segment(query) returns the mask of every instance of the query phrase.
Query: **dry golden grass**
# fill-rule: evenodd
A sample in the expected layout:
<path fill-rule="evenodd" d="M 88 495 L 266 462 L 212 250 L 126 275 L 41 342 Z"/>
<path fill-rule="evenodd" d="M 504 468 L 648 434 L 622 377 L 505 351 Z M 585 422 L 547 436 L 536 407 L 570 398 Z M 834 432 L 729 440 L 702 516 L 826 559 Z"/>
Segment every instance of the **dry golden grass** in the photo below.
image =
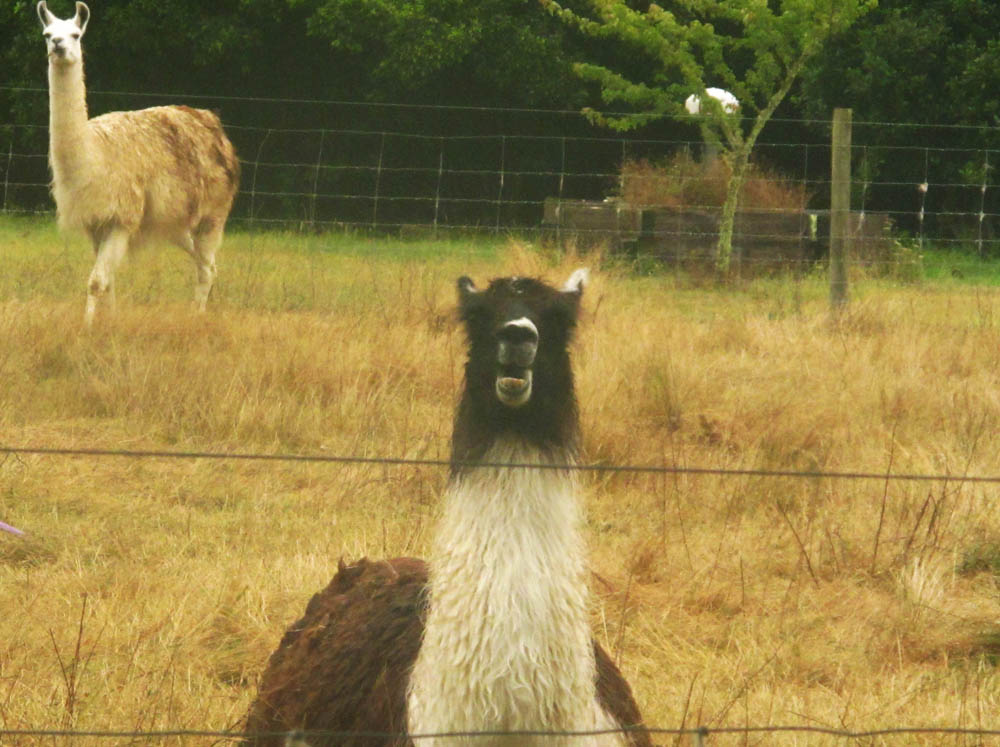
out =
<path fill-rule="evenodd" d="M 606 472 L 586 478 L 596 635 L 618 657 L 649 723 L 660 727 L 792 725 L 860 729 L 905 725 L 1000 728 L 999 485 Z M 179 252 L 148 251 L 121 274 L 118 314 L 87 333 L 80 329 L 88 250 L 29 223 L 0 234 L 6 266 L 0 289 L 0 443 L 11 445 L 445 458 L 463 354 L 462 336 L 452 317 L 454 278 L 536 273 L 561 281 L 580 260 L 538 253 L 520 244 L 481 253 L 460 246 L 406 250 L 360 241 L 356 251 L 323 249 L 333 239 L 235 235 L 227 241 L 211 312 L 199 317 L 188 308 L 190 266 Z M 156 730 L 236 728 L 268 655 L 311 594 L 327 582 L 339 557 L 425 554 L 444 471 L 440 468 L 194 460 L 27 456 L 1 459 L 0 518 L 28 532 L 26 539 L 0 534 L 0 729 Z M 686 288 L 667 277 L 639 278 L 609 268 L 595 272 L 575 350 L 588 462 L 733 468 L 1000 475 L 1000 297 L 997 292 L 948 286 L 900 287 L 860 283 L 849 311 L 834 323 L 821 281 L 761 281 L 730 290 Z M 713 735 L 708 744 L 841 744 L 833 736 Z M 104 745 L 99 738 L 0 737 L 5 745 Z M 979 744 L 977 737 L 911 736 L 863 744 Z M 150 744 L 204 744 L 209 738 L 177 737 Z"/>

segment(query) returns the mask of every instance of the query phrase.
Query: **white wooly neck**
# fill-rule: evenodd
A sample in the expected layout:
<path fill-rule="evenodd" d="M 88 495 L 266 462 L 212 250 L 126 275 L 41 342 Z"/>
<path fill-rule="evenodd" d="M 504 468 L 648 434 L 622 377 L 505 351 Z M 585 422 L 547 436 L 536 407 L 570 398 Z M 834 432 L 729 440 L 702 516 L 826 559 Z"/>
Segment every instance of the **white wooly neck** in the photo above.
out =
<path fill-rule="evenodd" d="M 615 727 L 596 701 L 596 671 L 589 623 L 585 557 L 580 527 L 581 511 L 574 474 L 568 470 L 489 467 L 469 469 L 450 481 L 430 561 L 429 607 L 422 646 L 411 675 L 407 725 L 411 734 L 463 731 L 524 730 L 573 731 Z M 519 442 L 502 442 L 489 449 L 482 461 L 498 463 L 545 463 L 538 451 Z M 622 744 L 617 734 L 586 739 L 537 738 L 538 745 L 591 745 Z M 529 737 L 501 739 L 440 740 L 447 745 L 535 744 Z M 438 740 L 420 740 L 420 744 L 438 745 Z"/>
<path fill-rule="evenodd" d="M 98 155 L 92 145 L 92 134 L 89 124 L 82 59 L 72 64 L 58 64 L 50 61 L 48 69 L 50 116 L 50 162 L 53 173 L 53 184 L 57 205 L 61 212 L 66 209 L 64 197 L 75 187 L 87 185 L 89 175 L 95 168 L 100 172 L 99 164 L 90 163 Z"/>

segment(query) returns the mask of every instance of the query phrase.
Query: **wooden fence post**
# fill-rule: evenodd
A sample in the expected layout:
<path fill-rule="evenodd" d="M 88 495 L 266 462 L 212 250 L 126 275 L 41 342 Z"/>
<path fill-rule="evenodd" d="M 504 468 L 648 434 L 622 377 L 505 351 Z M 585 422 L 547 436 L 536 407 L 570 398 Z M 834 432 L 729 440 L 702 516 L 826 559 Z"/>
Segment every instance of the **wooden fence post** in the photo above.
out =
<path fill-rule="evenodd" d="M 850 241 L 851 154 L 852 109 L 838 108 L 834 110 L 831 155 L 830 259 L 830 290 L 831 306 L 836 313 L 847 304 L 848 295 L 847 259 Z"/>

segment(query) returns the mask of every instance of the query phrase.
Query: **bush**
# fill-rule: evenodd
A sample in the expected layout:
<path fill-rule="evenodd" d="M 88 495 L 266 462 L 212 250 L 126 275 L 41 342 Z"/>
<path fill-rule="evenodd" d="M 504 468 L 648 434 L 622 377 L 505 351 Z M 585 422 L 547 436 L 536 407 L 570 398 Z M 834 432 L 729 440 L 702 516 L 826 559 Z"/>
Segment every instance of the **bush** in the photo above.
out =
<path fill-rule="evenodd" d="M 731 171 L 723 159 L 717 158 L 698 162 L 685 150 L 658 162 L 642 159 L 626 161 L 621 168 L 620 197 L 629 204 L 640 206 L 657 206 L 705 209 L 720 208 L 724 201 Z M 792 180 L 762 165 L 751 163 L 741 191 L 739 204 L 742 209 L 775 210 L 804 210 L 812 196 L 804 184 Z"/>

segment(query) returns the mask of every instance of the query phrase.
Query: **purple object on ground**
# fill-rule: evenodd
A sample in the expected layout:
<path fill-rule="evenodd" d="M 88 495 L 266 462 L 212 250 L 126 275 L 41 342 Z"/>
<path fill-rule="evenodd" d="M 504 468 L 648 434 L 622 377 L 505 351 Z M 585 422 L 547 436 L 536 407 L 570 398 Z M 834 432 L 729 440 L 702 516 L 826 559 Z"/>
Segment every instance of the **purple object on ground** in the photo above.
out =
<path fill-rule="evenodd" d="M 18 536 L 24 536 L 24 532 L 10 525 L 0 521 L 0 530 L 3 530 L 9 532 Z"/>

